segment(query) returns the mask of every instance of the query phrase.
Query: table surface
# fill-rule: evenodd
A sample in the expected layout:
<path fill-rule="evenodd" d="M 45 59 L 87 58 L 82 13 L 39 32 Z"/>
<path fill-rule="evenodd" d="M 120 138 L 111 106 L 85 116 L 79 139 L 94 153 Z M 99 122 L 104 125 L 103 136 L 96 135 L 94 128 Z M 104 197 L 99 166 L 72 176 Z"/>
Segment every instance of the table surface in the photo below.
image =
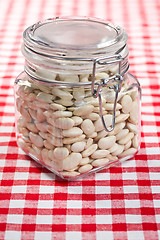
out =
<path fill-rule="evenodd" d="M 141 240 L 145 239 L 154 240 L 160 239 L 160 0 L 34 0 L 0 0 L 0 7 L 0 239 L 11 240 L 25 239 L 30 240 L 34 239 L 77 240 L 94 240 L 117 239 Z M 89 16 L 102 18 L 117 23 L 125 28 L 129 37 L 128 41 L 130 52 L 130 70 L 140 81 L 142 88 L 142 118 L 141 149 L 135 158 L 116 167 L 90 175 L 82 180 L 71 182 L 60 181 L 50 172 L 42 167 L 23 153 L 17 146 L 15 136 L 14 121 L 14 104 L 13 89 L 14 79 L 23 69 L 24 60 L 20 50 L 23 32 L 26 27 L 40 20 L 61 15 L 70 16 Z"/>

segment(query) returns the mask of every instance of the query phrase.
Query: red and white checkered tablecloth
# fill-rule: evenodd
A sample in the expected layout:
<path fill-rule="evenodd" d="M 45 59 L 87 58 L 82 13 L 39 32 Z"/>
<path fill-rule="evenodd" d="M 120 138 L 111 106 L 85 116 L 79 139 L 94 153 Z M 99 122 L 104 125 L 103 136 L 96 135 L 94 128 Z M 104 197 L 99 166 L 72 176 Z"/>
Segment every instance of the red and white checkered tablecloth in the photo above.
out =
<path fill-rule="evenodd" d="M 127 240 L 160 240 L 160 0 L 0 0 L 0 7 L 0 240 L 45 240 Z M 26 27 L 40 20 L 61 15 L 68 16 L 89 16 L 102 18 L 117 23 L 125 28 L 129 36 L 128 42 L 130 51 L 130 70 L 140 81 L 142 88 L 142 138 L 141 149 L 135 158 L 116 167 L 90 175 L 82 180 L 71 182 L 60 181 L 50 172 L 39 165 L 28 157 L 17 147 L 14 126 L 14 102 L 13 91 L 14 79 L 23 69 L 24 60 L 20 51 L 22 39 L 22 33 Z"/>

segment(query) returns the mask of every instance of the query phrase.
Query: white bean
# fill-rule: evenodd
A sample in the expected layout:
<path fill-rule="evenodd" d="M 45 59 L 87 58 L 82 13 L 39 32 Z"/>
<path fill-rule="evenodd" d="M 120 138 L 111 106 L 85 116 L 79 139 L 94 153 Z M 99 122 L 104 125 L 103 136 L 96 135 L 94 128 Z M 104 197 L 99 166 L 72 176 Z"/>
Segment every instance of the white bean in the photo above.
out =
<path fill-rule="evenodd" d="M 97 136 L 97 132 L 93 132 L 92 134 L 87 136 L 87 137 L 92 138 L 96 138 Z"/>
<path fill-rule="evenodd" d="M 53 150 L 54 148 L 54 146 L 49 142 L 47 141 L 49 140 L 44 140 L 43 143 L 45 148 L 47 148 L 49 150 Z"/>
<path fill-rule="evenodd" d="M 40 121 L 40 123 L 36 121 L 35 120 L 35 124 L 38 130 L 42 132 L 47 132 L 48 123 L 44 122 L 41 123 Z"/>
<path fill-rule="evenodd" d="M 129 130 L 127 129 L 122 129 L 116 136 L 116 140 L 119 140 L 125 137 L 126 137 L 129 132 Z"/>
<path fill-rule="evenodd" d="M 74 115 L 79 116 L 84 116 L 92 112 L 94 108 L 94 107 L 95 106 L 91 105 L 87 104 L 89 105 L 84 105 L 76 108 L 73 113 Z"/>
<path fill-rule="evenodd" d="M 127 119 L 129 119 L 127 118 L 131 115 L 127 114 L 121 114 L 115 118 L 115 123 L 119 123 L 123 122 Z"/>
<path fill-rule="evenodd" d="M 55 111 L 52 115 L 53 118 L 57 118 L 66 117 L 71 117 L 72 116 L 72 112 L 68 111 Z"/>
<path fill-rule="evenodd" d="M 138 122 L 138 113 L 139 115 L 138 109 L 138 105 L 137 101 L 134 101 L 132 104 L 132 110 L 131 108 L 129 119 L 128 118 L 129 122 L 130 122 L 134 124 L 137 124 Z"/>
<path fill-rule="evenodd" d="M 74 121 L 70 118 L 59 118 L 55 119 L 55 126 L 59 128 L 67 130 L 68 129 L 72 128 L 74 125 Z"/>
<path fill-rule="evenodd" d="M 61 104 L 51 103 L 50 106 L 51 109 L 55 110 L 59 110 L 63 111 L 66 110 L 66 107 L 62 106 Z"/>
<path fill-rule="evenodd" d="M 85 119 L 91 119 L 89 120 L 94 121 L 99 119 L 99 114 L 93 112 L 85 116 Z"/>
<path fill-rule="evenodd" d="M 70 118 L 74 121 L 74 126 L 77 126 L 81 124 L 83 120 L 82 118 L 77 116 L 74 116 Z"/>
<path fill-rule="evenodd" d="M 30 129 L 28 130 L 34 133 L 38 133 L 39 131 L 34 123 L 32 123 L 28 122 L 27 124 L 27 128 Z"/>
<path fill-rule="evenodd" d="M 81 141 L 85 139 L 85 135 L 83 134 L 77 137 L 72 137 L 64 138 L 63 140 L 63 144 L 70 144 Z"/>
<path fill-rule="evenodd" d="M 54 137 L 54 136 L 48 133 L 46 136 L 47 140 L 52 144 L 55 146 L 59 147 L 63 146 L 63 142 L 61 138 Z"/>
<path fill-rule="evenodd" d="M 88 97 L 83 100 L 89 104 L 91 104 L 95 107 L 99 107 L 99 102 L 98 98 L 94 98 L 91 96 L 92 97 Z M 103 98 L 102 101 L 102 107 L 105 103 L 105 101 Z"/>
<path fill-rule="evenodd" d="M 101 167 L 106 165 L 109 161 L 110 160 L 106 158 L 103 158 L 95 160 L 92 162 L 92 166 L 95 167 Z"/>
<path fill-rule="evenodd" d="M 40 121 L 40 123 L 45 121 L 46 119 L 46 118 L 43 113 L 42 109 L 38 108 L 37 111 L 36 118 L 39 123 Z"/>
<path fill-rule="evenodd" d="M 129 113 L 131 111 L 132 107 L 132 98 L 128 95 L 124 95 L 121 100 L 122 110 L 123 113 Z"/>
<path fill-rule="evenodd" d="M 114 136 L 108 136 L 103 138 L 102 138 L 98 141 L 98 145 L 100 149 L 108 149 L 112 147 L 115 143 L 116 141 L 116 137 Z"/>
<path fill-rule="evenodd" d="M 109 78 L 109 75 L 105 72 L 100 72 L 95 74 L 95 78 L 96 80 L 105 79 Z"/>
<path fill-rule="evenodd" d="M 70 106 L 74 105 L 73 104 L 73 101 L 68 99 L 62 98 L 64 99 L 54 100 L 55 103 L 60 104 L 67 107 Z"/>
<path fill-rule="evenodd" d="M 32 103 L 31 101 L 31 106 L 29 107 L 35 106 L 37 110 L 38 108 L 49 109 L 50 108 L 50 104 L 45 102 L 35 101 Z"/>
<path fill-rule="evenodd" d="M 131 139 L 130 141 L 129 139 L 128 144 L 127 142 L 124 146 L 124 151 L 130 148 L 132 143 Z"/>
<path fill-rule="evenodd" d="M 119 140 L 118 143 L 124 145 L 122 144 L 127 144 L 129 140 L 130 140 L 134 137 L 134 133 L 130 132 L 124 137 L 124 138 Z"/>
<path fill-rule="evenodd" d="M 26 110 L 23 106 L 20 108 L 20 112 L 21 114 L 27 122 L 31 122 L 32 120 L 30 115 L 27 109 Z"/>
<path fill-rule="evenodd" d="M 39 147 L 43 147 L 43 139 L 37 134 L 30 132 L 29 135 L 29 137 L 31 141 L 35 146 Z"/>
<path fill-rule="evenodd" d="M 105 109 L 109 111 L 113 111 L 114 105 L 114 103 L 106 103 L 104 106 Z M 118 110 L 122 109 L 122 107 L 118 102 L 116 105 L 116 110 Z"/>
<path fill-rule="evenodd" d="M 124 145 L 118 145 L 117 149 L 115 150 L 117 151 L 112 152 L 113 157 L 114 156 L 117 156 L 121 154 L 122 153 L 124 149 Z M 107 157 L 108 157 L 108 156 L 107 155 Z"/>
<path fill-rule="evenodd" d="M 93 123 L 90 119 L 86 119 L 82 122 L 81 127 L 83 131 L 86 135 L 90 135 L 95 131 L 95 127 Z"/>
<path fill-rule="evenodd" d="M 85 165 L 89 163 L 90 160 L 89 157 L 85 157 L 87 158 L 82 158 L 82 159 L 79 164 L 81 167 L 81 165 Z"/>
<path fill-rule="evenodd" d="M 72 94 L 71 94 L 63 89 L 63 90 L 59 88 L 55 87 L 52 89 L 52 94 L 62 99 L 69 100 L 70 102 L 73 97 Z"/>
<path fill-rule="evenodd" d="M 78 127 L 75 127 L 65 130 L 62 131 L 62 135 L 65 137 L 76 137 L 82 135 L 83 131 Z"/>
<path fill-rule="evenodd" d="M 97 144 L 94 144 L 92 145 L 82 152 L 82 157 L 84 157 L 84 158 L 89 156 L 95 152 L 98 146 Z"/>
<path fill-rule="evenodd" d="M 119 148 L 117 147 L 120 146 L 116 143 L 114 144 L 112 144 L 114 145 L 107 150 L 111 153 L 114 152 Z"/>
<path fill-rule="evenodd" d="M 87 164 L 82 166 L 77 170 L 82 174 L 85 173 L 91 170 L 93 167 L 91 164 Z"/>
<path fill-rule="evenodd" d="M 78 83 L 79 82 L 79 78 L 78 75 L 71 75 L 67 74 L 69 75 L 65 74 L 59 74 L 60 80 L 66 82 Z"/>
<path fill-rule="evenodd" d="M 103 158 L 107 157 L 107 156 L 110 152 L 107 150 L 96 150 L 91 156 L 91 158 L 96 159 Z"/>
<path fill-rule="evenodd" d="M 89 148 L 93 143 L 93 139 L 92 138 L 88 138 L 87 142 L 86 143 L 85 149 Z"/>
<path fill-rule="evenodd" d="M 77 142 L 72 144 L 71 149 L 71 151 L 76 152 L 82 152 L 84 150 L 86 143 L 87 142 L 82 141 L 81 142 Z"/>
<path fill-rule="evenodd" d="M 38 95 L 36 97 L 37 100 L 48 103 L 52 103 L 53 98 L 54 99 L 53 95 L 47 93 L 42 92 L 38 93 Z"/>
<path fill-rule="evenodd" d="M 137 149 L 135 148 L 130 148 L 128 149 L 122 153 L 118 155 L 120 156 L 118 157 L 124 157 L 129 156 L 129 157 L 134 155 L 137 151 Z"/>
<path fill-rule="evenodd" d="M 135 135 L 132 140 L 132 144 L 134 148 L 138 149 L 139 144 L 138 139 L 138 135 Z"/>
<path fill-rule="evenodd" d="M 89 75 L 88 74 L 86 75 L 80 75 L 80 82 L 88 82 L 88 79 Z"/>
<path fill-rule="evenodd" d="M 53 152 L 54 155 L 56 159 L 61 160 L 66 159 L 64 158 L 68 157 L 69 153 L 68 149 L 64 147 L 57 147 L 59 148 L 55 148 Z"/>
<path fill-rule="evenodd" d="M 42 148 L 39 148 L 33 144 L 32 143 L 32 148 L 35 152 L 35 154 L 37 158 L 41 158 L 41 154 Z"/>
<path fill-rule="evenodd" d="M 75 168 L 78 164 L 79 166 L 79 164 L 82 159 L 82 155 L 79 153 L 71 153 L 69 156 L 62 161 L 63 163 L 63 169 L 65 170 L 69 170 Z"/>
<path fill-rule="evenodd" d="M 43 148 L 41 152 L 42 159 L 44 163 L 48 166 L 49 166 L 51 161 L 48 156 L 48 150 L 49 149 Z"/>
<path fill-rule="evenodd" d="M 110 154 L 108 156 L 107 154 L 107 159 L 110 161 L 117 161 L 118 159 L 118 157 L 116 156 L 114 156 Z"/>
<path fill-rule="evenodd" d="M 75 101 L 82 101 L 84 99 L 85 95 L 84 88 L 74 88 L 73 91 L 73 98 L 77 100 Z"/>
<path fill-rule="evenodd" d="M 62 130 L 51 125 L 47 125 L 47 128 L 46 128 L 49 133 L 58 138 L 63 138 L 63 135 Z"/>
<path fill-rule="evenodd" d="M 18 129 L 20 130 L 18 131 L 24 135 L 22 136 L 29 137 L 29 130 L 27 128 L 23 127 L 24 128 Z"/>
<path fill-rule="evenodd" d="M 39 76 L 41 77 L 39 78 L 46 79 L 46 78 L 50 80 L 48 81 L 54 81 L 56 77 L 56 74 L 49 70 L 48 69 L 46 70 L 39 68 L 36 69 L 36 74 Z M 38 88 L 45 92 L 48 92 L 49 90 L 50 89 L 46 86 L 45 86 L 38 84 Z"/>
<path fill-rule="evenodd" d="M 127 126 L 130 131 L 136 134 L 138 133 L 138 126 L 129 122 L 127 122 Z"/>

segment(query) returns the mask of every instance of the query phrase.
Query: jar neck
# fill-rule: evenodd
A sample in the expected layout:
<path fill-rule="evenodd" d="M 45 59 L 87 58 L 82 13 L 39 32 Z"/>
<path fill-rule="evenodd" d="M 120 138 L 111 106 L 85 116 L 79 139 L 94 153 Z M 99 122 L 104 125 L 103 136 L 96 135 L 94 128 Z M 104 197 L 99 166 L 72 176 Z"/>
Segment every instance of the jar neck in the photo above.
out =
<path fill-rule="evenodd" d="M 23 45 L 22 47 L 22 51 L 25 57 L 25 71 L 31 78 L 46 82 L 57 82 L 57 74 L 72 75 L 76 75 L 95 74 L 99 72 L 111 72 L 113 75 L 120 74 L 123 76 L 128 70 L 129 66 L 128 57 L 128 47 L 126 44 L 119 53 L 111 56 L 102 56 L 94 58 L 72 58 L 59 56 L 52 56 L 52 58 L 44 54 L 39 54 L 28 48 Z"/>

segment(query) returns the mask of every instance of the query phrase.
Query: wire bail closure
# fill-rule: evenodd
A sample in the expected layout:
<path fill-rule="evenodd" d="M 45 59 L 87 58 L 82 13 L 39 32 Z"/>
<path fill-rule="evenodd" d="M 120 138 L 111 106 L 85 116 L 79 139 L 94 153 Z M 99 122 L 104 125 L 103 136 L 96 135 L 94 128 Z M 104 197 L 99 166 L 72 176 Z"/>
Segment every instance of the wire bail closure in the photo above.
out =
<path fill-rule="evenodd" d="M 99 100 L 100 116 L 105 130 L 108 132 L 110 132 L 114 129 L 115 125 L 115 119 L 116 107 L 118 98 L 118 94 L 121 89 L 123 80 L 123 76 L 121 74 L 121 63 L 124 58 L 122 58 L 120 54 L 114 54 L 116 55 L 106 57 L 104 58 L 95 59 L 93 63 L 92 82 L 91 89 L 93 98 L 97 98 L 98 96 Z M 112 86 L 109 87 L 109 88 L 114 90 L 115 92 L 115 96 L 113 109 L 112 126 L 109 128 L 107 127 L 103 116 L 102 103 L 102 99 L 101 95 L 102 87 L 103 87 L 107 86 L 110 81 L 112 81 L 112 80 L 116 82 L 116 84 Z M 115 63 L 119 63 L 119 65 L 118 74 L 115 75 L 105 79 L 102 78 L 100 83 L 98 84 L 96 81 L 96 84 L 95 83 L 96 64 L 105 65 Z M 95 86 L 95 85 L 97 85 L 99 86 L 96 89 Z M 104 60 L 106 61 L 103 61 Z"/>
<path fill-rule="evenodd" d="M 121 62 L 125 59 L 123 58 L 122 58 L 120 54 L 116 54 L 111 56 L 100 58 L 93 59 L 91 58 L 88 59 L 84 58 L 71 58 L 59 56 L 60 57 L 54 56 L 50 56 L 46 54 L 42 53 L 41 54 L 37 53 L 38 54 L 42 56 L 49 57 L 53 59 L 62 60 L 67 60 L 88 62 L 93 62 L 92 78 L 91 85 L 91 92 L 93 97 L 96 98 L 98 97 L 99 99 L 100 116 L 104 127 L 107 132 L 111 132 L 114 129 L 115 125 L 115 116 L 118 94 L 121 89 L 123 78 L 124 73 L 128 70 L 128 66 L 126 71 L 121 74 Z M 110 129 L 108 129 L 104 120 L 102 106 L 102 99 L 101 95 L 102 87 L 103 87 L 107 86 L 110 81 L 112 81 L 112 80 L 117 83 L 113 86 L 109 86 L 110 89 L 114 89 L 115 93 L 115 97 L 113 111 L 112 125 Z M 118 63 L 119 65 L 118 74 L 115 75 L 105 79 L 102 78 L 100 83 L 95 82 L 96 64 L 103 65 L 112 64 L 114 63 Z M 56 86 L 79 86 L 79 84 L 77 83 L 51 82 Z M 33 75 L 33 73 L 30 73 L 28 69 L 25 66 L 25 72 L 33 79 L 37 81 L 44 81 L 45 80 L 41 80 L 37 77 Z M 34 73 L 36 71 L 33 68 L 29 66 L 30 70 L 31 68 Z M 80 85 L 82 86 L 89 85 L 91 84 L 84 84 L 84 83 Z M 50 83 L 50 81 L 45 81 L 46 84 Z M 94 87 L 97 86 L 97 88 Z"/>

